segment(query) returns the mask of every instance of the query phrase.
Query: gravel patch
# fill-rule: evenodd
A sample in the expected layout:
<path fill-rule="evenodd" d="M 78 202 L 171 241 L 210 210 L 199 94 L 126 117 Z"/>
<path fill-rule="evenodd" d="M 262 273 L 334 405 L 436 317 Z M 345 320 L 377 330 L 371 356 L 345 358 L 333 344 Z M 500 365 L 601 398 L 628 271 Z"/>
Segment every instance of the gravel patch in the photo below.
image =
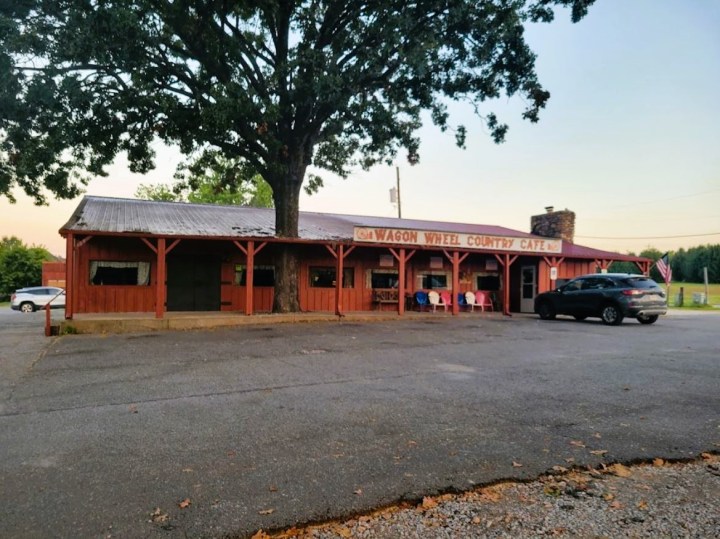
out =
<path fill-rule="evenodd" d="M 404 503 L 347 520 L 285 530 L 269 535 L 262 531 L 255 534 L 254 539 L 301 537 L 319 539 L 344 538 L 505 538 L 568 537 L 608 538 L 623 537 L 696 538 L 720 538 L 720 456 L 705 453 L 699 461 L 687 463 L 668 463 L 657 458 L 653 463 L 633 466 L 616 464 L 596 470 L 570 471 L 556 466 L 556 473 L 526 483 L 504 482 L 464 493 L 427 497 L 417 504 Z"/>

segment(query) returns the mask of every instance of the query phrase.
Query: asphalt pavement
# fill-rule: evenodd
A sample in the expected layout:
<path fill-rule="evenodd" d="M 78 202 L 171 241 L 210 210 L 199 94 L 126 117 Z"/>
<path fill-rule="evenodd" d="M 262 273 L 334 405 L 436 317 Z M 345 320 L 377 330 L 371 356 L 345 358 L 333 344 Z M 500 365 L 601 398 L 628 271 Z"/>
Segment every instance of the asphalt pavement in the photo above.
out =
<path fill-rule="evenodd" d="M 619 327 L 607 327 L 596 321 L 539 321 L 534 317 L 467 314 L 458 318 L 374 323 L 327 323 L 257 326 L 209 331 L 163 332 L 132 335 L 42 337 L 42 317 L 3 311 L 0 320 L 0 537 L 245 537 L 260 528 L 267 529 L 347 515 L 401 500 L 444 491 L 460 491 L 504 478 L 534 478 L 556 465 L 630 462 L 655 458 L 684 459 L 717 449 L 720 442 L 720 315 L 673 314 L 648 327 L 629 320 Z"/>

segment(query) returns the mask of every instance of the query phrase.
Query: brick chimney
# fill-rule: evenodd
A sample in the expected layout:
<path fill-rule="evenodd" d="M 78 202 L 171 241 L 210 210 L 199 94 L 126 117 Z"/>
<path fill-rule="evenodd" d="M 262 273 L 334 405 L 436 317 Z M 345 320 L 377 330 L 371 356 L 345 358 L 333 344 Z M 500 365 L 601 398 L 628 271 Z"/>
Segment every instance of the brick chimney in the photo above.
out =
<path fill-rule="evenodd" d="M 547 206 L 545 214 L 536 215 L 531 217 L 531 233 L 543 237 L 559 238 L 570 243 L 574 242 L 575 217 L 575 213 L 567 209 L 558 211 L 554 211 L 554 206 Z"/>

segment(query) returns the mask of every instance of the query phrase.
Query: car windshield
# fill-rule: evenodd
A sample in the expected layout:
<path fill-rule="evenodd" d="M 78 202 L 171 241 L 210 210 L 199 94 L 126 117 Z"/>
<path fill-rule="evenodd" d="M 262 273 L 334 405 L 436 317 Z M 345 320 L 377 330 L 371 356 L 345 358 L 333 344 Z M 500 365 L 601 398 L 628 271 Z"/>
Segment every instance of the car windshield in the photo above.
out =
<path fill-rule="evenodd" d="M 625 280 L 631 287 L 640 289 L 645 288 L 655 288 L 659 285 L 652 279 L 645 277 L 633 277 Z"/>

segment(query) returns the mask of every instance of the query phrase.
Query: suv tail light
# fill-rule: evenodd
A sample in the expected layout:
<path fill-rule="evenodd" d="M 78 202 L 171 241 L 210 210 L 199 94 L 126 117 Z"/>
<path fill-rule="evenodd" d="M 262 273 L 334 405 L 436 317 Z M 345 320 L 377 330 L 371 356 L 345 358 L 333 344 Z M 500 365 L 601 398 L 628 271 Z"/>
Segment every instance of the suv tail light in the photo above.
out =
<path fill-rule="evenodd" d="M 628 296 L 639 296 L 644 294 L 644 291 L 640 289 L 624 289 L 623 291 L 622 289 L 622 294 Z"/>
<path fill-rule="evenodd" d="M 13 293 L 12 292 L 10 300 L 11 302 L 11 303 L 15 301 L 16 295 L 17 294 Z"/>

